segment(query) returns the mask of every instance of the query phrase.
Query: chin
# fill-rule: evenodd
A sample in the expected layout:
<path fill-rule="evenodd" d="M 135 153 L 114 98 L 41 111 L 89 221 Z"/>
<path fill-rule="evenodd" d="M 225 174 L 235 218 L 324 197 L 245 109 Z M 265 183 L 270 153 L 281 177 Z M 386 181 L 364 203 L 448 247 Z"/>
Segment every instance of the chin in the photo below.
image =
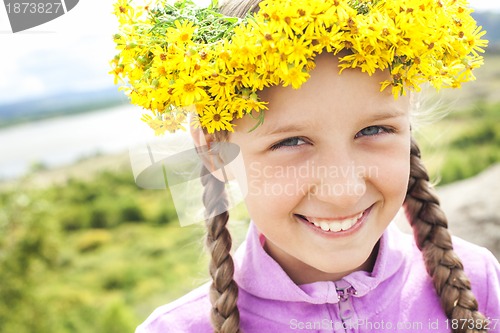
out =
<path fill-rule="evenodd" d="M 331 262 L 327 263 L 322 262 L 315 266 L 316 269 L 321 271 L 327 274 L 336 275 L 341 275 L 340 279 L 341 278 L 346 275 L 352 272 L 360 270 L 365 271 L 371 272 L 376 258 L 376 254 L 373 250 L 373 248 L 379 249 L 376 245 L 370 250 L 363 253 L 357 253 L 353 255 L 352 250 L 345 251 L 345 253 L 329 256 L 332 258 Z M 321 260 L 324 261 L 324 256 Z"/>

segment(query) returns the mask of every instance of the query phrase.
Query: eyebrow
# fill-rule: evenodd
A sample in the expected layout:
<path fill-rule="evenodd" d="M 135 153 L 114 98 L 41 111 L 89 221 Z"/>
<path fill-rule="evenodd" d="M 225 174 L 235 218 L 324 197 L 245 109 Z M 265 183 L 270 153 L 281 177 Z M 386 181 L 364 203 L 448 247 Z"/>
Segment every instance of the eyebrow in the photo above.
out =
<path fill-rule="evenodd" d="M 385 120 L 393 118 L 401 117 L 406 115 L 406 113 L 398 109 L 394 109 L 392 110 L 379 112 L 374 114 L 367 117 L 366 120 L 371 121 L 376 121 Z"/>
<path fill-rule="evenodd" d="M 269 136 L 282 133 L 298 132 L 302 131 L 308 127 L 307 124 L 286 124 L 282 126 L 275 126 L 268 129 L 264 131 L 261 135 L 265 136 Z"/>

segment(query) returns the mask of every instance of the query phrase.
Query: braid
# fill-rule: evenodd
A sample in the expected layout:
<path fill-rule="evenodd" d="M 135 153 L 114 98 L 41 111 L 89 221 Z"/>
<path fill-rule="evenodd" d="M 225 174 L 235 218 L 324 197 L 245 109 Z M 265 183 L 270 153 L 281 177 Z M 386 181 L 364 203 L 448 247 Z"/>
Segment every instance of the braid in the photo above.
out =
<path fill-rule="evenodd" d="M 207 230 L 206 245 L 211 255 L 211 260 L 209 266 L 210 274 L 213 280 L 210 289 L 210 300 L 212 304 L 211 319 L 212 325 L 215 333 L 236 333 L 241 332 L 239 328 L 240 319 L 237 305 L 238 287 L 236 283 L 233 279 L 234 271 L 234 264 L 230 252 L 232 241 L 230 234 L 226 226 L 229 218 L 229 214 L 225 208 L 227 207 L 227 199 L 224 190 L 224 183 L 209 173 L 207 169 L 203 166 L 201 179 L 204 186 L 203 202 L 208 213 L 215 211 L 225 211 L 217 216 L 206 218 L 206 224 Z"/>
<path fill-rule="evenodd" d="M 434 286 L 441 300 L 441 305 L 449 319 L 466 319 L 467 323 L 461 327 L 454 329 L 452 333 L 470 333 L 485 332 L 486 320 L 484 316 L 478 312 L 478 304 L 471 290 L 471 284 L 463 270 L 463 264 L 454 251 L 450 234 L 447 228 L 447 220 L 439 205 L 439 200 L 429 182 L 429 177 L 420 157 L 420 151 L 416 142 L 412 138 L 411 148 L 409 185 L 405 201 L 405 208 L 414 232 L 416 243 L 423 255 L 427 271 L 432 278 Z M 469 323 L 474 323 L 476 330 L 468 329 Z"/>

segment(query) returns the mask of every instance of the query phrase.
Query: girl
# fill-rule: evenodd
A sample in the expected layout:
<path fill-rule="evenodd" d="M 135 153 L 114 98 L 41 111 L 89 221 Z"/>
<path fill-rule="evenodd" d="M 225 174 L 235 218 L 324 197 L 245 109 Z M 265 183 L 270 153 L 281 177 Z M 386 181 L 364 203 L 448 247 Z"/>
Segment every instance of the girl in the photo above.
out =
<path fill-rule="evenodd" d="M 115 75 L 129 79 L 131 100 L 154 111 L 156 116 L 144 118 L 158 132 L 175 129 L 187 111 L 174 107 L 195 105 L 199 124 L 190 124 L 196 147 L 208 147 L 215 155 L 200 155 L 204 162 L 204 202 L 207 212 L 207 247 L 212 257 L 210 271 L 213 281 L 170 304 L 158 308 L 136 332 L 287 332 L 300 330 L 320 332 L 500 332 L 500 265 L 489 251 L 449 235 L 446 220 L 420 158 L 419 148 L 412 138 L 410 119 L 416 105 L 412 91 L 426 80 L 436 87 L 455 86 L 472 78 L 470 71 L 481 63 L 477 53 L 485 44 L 465 4 L 459 0 L 437 2 L 421 0 L 395 1 L 276 1 L 231 1 L 220 10 L 227 16 L 246 17 L 241 23 L 199 10 L 185 14 L 191 4 L 150 11 L 150 21 L 141 21 L 148 29 L 129 26 L 135 32 L 115 37 L 123 51 L 115 60 Z M 246 240 L 231 259 L 224 180 L 212 165 L 224 160 L 224 152 L 214 150 L 221 141 L 239 146 L 243 157 L 248 190 L 245 200 L 252 222 Z M 391 223 L 403 205 L 415 238 L 403 234 Z M 122 2 L 117 9 L 122 20 L 141 20 Z M 160 16 L 172 20 L 160 33 L 167 42 L 153 33 L 161 23 Z M 138 51 L 125 39 L 147 35 Z M 215 40 L 202 34 L 217 36 Z"/>

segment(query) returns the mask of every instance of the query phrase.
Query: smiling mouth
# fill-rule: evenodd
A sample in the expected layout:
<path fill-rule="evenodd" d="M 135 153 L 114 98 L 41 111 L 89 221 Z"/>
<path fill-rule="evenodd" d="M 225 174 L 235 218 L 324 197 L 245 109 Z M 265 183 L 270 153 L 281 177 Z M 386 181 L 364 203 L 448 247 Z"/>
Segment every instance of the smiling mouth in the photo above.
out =
<path fill-rule="evenodd" d="M 363 216 L 367 210 L 364 211 L 356 215 L 349 218 L 341 219 L 328 219 L 322 218 L 308 217 L 301 215 L 297 214 L 298 217 L 310 223 L 324 231 L 337 232 L 346 231 L 353 227 Z"/>

